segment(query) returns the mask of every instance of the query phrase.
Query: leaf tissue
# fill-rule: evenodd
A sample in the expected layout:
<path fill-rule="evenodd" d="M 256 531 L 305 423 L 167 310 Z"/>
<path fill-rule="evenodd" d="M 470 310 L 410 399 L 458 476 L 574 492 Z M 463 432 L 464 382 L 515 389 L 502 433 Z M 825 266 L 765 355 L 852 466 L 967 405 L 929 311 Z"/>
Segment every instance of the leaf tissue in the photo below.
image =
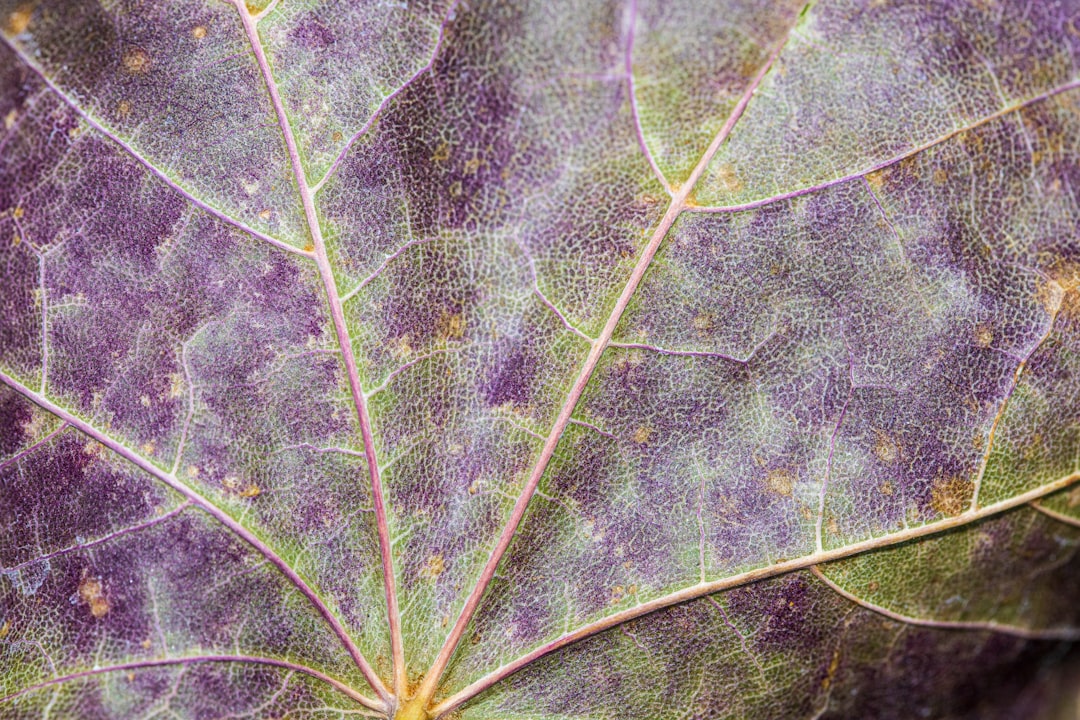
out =
<path fill-rule="evenodd" d="M 1080 630 L 1080 1 L 974 0 L 0 0 L 0 717 L 489 720 L 1070 717 L 1070 644 Z"/>

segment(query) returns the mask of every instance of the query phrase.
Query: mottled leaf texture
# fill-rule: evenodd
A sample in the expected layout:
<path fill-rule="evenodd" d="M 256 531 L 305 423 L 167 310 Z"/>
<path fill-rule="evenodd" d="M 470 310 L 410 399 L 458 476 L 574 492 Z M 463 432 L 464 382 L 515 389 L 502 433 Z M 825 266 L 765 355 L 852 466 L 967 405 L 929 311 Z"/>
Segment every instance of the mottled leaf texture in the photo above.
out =
<path fill-rule="evenodd" d="M 397 720 L 896 718 L 1077 718 L 1080 620 L 1080 0 L 0 0 L 0 718 L 386 718 Z"/>

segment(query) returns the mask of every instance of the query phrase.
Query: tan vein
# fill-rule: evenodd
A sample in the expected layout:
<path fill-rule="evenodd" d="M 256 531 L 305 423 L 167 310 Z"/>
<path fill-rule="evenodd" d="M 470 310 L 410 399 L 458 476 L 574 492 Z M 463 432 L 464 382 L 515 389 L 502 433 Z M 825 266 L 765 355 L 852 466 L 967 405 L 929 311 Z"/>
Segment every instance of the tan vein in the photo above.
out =
<path fill-rule="evenodd" d="M 247 10 L 244 0 L 233 0 L 263 77 L 282 132 L 313 245 L 314 255 L 324 287 L 338 343 L 340 347 L 362 435 L 376 518 L 392 651 L 393 681 L 395 692 L 400 695 L 406 686 L 404 651 L 395 583 L 390 535 L 370 420 L 341 300 L 327 252 L 314 202 L 314 193 L 306 178 L 295 137 L 256 27 L 256 21 Z M 362 667 L 365 676 L 385 702 L 391 703 L 393 696 L 369 666 Z"/>
<path fill-rule="evenodd" d="M 858 179 L 901 162 L 964 133 L 1073 89 L 1080 88 L 1080 78 L 1054 88 L 1038 95 L 1004 108 L 940 136 L 900 154 L 874 164 L 863 170 L 810 186 L 765 198 L 735 205 L 723 206 L 694 206 L 686 208 L 688 212 L 708 213 L 732 213 L 750 210 L 813 193 Z"/>
<path fill-rule="evenodd" d="M 818 579 L 832 590 L 846 599 L 866 609 L 898 622 L 916 626 L 938 629 L 972 631 L 988 631 L 1028 639 L 1053 640 L 1073 640 L 1080 639 L 1080 629 L 1067 627 L 1061 628 L 1033 629 L 992 621 L 952 621 L 925 619 L 902 614 L 870 602 L 848 591 L 828 577 L 815 565 L 809 569 Z"/>
<path fill-rule="evenodd" d="M 1032 508 L 1046 516 L 1062 523 L 1070 525 L 1074 527 L 1080 528 L 1080 519 L 1052 509 L 1045 506 L 1040 502 L 1033 501 L 1030 504 Z"/>
<path fill-rule="evenodd" d="M 751 81 L 724 124 L 694 168 L 685 184 L 672 188 L 673 193 L 671 203 L 635 265 L 599 336 L 592 342 L 589 354 L 562 407 L 506 524 L 476 584 L 430 669 L 426 674 L 410 705 L 416 714 L 429 703 L 448 664 L 512 540 L 578 402 L 632 297 L 674 221 L 689 204 L 689 199 L 697 182 L 720 147 L 727 139 L 787 41 L 787 35 L 774 48 L 766 61 Z"/>
<path fill-rule="evenodd" d="M 885 548 L 962 527 L 1013 509 L 1068 487 L 1080 480 L 1080 471 L 1017 496 L 918 527 L 910 527 L 896 533 L 872 538 L 846 546 L 818 551 L 797 559 L 779 561 L 772 565 L 742 572 L 722 579 L 693 585 L 622 611 L 565 634 L 502 666 L 437 704 L 430 711 L 433 719 L 452 711 L 505 678 L 541 658 L 564 647 L 653 612 L 718 592 L 723 591 L 878 549 Z"/>

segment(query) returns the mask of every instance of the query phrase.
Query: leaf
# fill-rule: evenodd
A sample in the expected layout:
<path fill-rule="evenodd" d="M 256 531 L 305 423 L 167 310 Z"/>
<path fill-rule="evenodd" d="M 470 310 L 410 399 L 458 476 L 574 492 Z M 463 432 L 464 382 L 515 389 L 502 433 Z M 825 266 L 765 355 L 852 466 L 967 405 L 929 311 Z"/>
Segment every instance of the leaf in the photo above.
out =
<path fill-rule="evenodd" d="M 1077 3 L 716 2 L 454 2 L 0 0 L 0 264 L 0 716 L 13 717 L 537 718 L 1052 717 L 1076 690 L 1068 643 L 1079 636 L 1080 248 L 1077 243 L 1080 132 Z"/>

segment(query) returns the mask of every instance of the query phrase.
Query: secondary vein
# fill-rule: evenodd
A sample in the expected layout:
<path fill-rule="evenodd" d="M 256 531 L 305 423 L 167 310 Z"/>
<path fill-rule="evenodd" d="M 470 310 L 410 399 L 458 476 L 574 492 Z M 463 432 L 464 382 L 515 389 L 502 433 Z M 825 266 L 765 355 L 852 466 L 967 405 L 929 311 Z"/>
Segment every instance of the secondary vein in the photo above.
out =
<path fill-rule="evenodd" d="M 443 673 L 479 605 L 481 598 L 494 577 L 497 568 L 516 533 L 519 525 L 581 396 L 641 280 L 648 269 L 664 238 L 679 215 L 689 205 L 688 201 L 697 182 L 722 144 L 726 141 L 762 81 L 788 40 L 786 35 L 775 47 L 764 64 L 748 85 L 740 99 L 684 184 L 673 188 L 672 200 L 662 219 L 642 252 L 600 334 L 592 343 L 589 354 L 562 407 L 506 524 L 478 580 L 434 662 L 417 691 L 414 702 L 427 704 L 433 696 Z"/>
<path fill-rule="evenodd" d="M 313 191 L 307 180 L 295 138 L 267 57 L 259 37 L 255 19 L 249 13 L 243 0 L 233 0 L 240 17 L 265 83 L 281 129 L 311 237 L 314 255 L 324 287 L 338 343 L 341 350 L 363 440 L 375 511 L 391 637 L 394 689 L 399 696 L 405 688 L 405 664 L 399 611 L 397 603 L 390 537 L 371 425 L 354 353 L 333 271 L 329 261 L 314 201 Z M 373 687 L 386 702 L 393 697 L 365 660 L 361 669 Z"/>

